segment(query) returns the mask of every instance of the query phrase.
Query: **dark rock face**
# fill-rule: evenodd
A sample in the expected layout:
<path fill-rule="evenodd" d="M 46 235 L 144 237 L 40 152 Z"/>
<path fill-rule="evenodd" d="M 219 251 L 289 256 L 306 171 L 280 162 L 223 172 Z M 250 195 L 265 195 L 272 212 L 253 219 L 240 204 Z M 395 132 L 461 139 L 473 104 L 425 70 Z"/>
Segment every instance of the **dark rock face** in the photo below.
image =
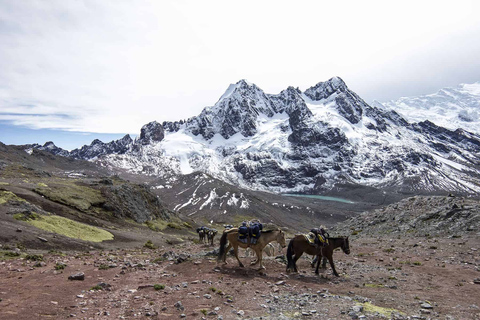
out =
<path fill-rule="evenodd" d="M 257 131 L 257 118 L 261 113 L 271 117 L 276 113 L 273 105 L 263 91 L 253 84 L 248 84 L 246 81 L 242 80 L 235 85 L 231 85 L 225 94 L 214 107 L 205 108 L 199 116 L 191 118 L 187 121 L 187 128 L 195 135 L 202 135 L 206 140 L 210 140 L 217 133 L 226 139 L 238 133 L 245 137 L 253 136 Z"/>
<path fill-rule="evenodd" d="M 141 131 L 139 141 L 142 145 L 147 145 L 155 142 L 159 142 L 163 140 L 165 135 L 163 126 L 159 123 L 155 121 L 154 121 L 144 125 L 141 129 Z"/>
<path fill-rule="evenodd" d="M 305 95 L 314 101 L 318 101 L 329 97 L 335 93 L 342 93 L 348 91 L 348 89 L 345 83 L 342 79 L 338 77 L 334 77 L 325 82 L 320 82 L 314 86 L 310 88 L 305 91 Z"/>
<path fill-rule="evenodd" d="M 175 122 L 165 121 L 162 124 L 162 125 L 165 131 L 171 132 L 175 132 L 179 131 L 184 122 L 185 121 L 182 120 L 178 121 L 173 121 Z"/>
<path fill-rule="evenodd" d="M 98 157 L 103 155 L 110 154 L 122 154 L 126 153 L 129 149 L 133 141 L 129 135 L 126 135 L 121 139 L 105 143 L 97 139 L 96 139 L 88 146 L 86 145 L 79 149 L 72 150 L 68 156 L 78 159 L 90 159 Z"/>
<path fill-rule="evenodd" d="M 68 151 L 58 147 L 51 141 L 48 142 L 46 142 L 43 146 L 37 145 L 39 144 L 32 145 L 30 146 L 36 149 L 43 150 L 55 155 L 64 156 L 68 156 L 69 154 L 69 152 Z"/>
<path fill-rule="evenodd" d="M 102 189 L 103 192 L 107 200 L 104 206 L 106 210 L 113 211 L 115 217 L 122 218 L 129 218 L 134 220 L 139 223 L 143 223 L 158 218 L 165 220 L 170 219 L 170 213 L 160 201 L 146 186 L 140 185 L 123 184 L 118 186 L 109 186 Z"/>

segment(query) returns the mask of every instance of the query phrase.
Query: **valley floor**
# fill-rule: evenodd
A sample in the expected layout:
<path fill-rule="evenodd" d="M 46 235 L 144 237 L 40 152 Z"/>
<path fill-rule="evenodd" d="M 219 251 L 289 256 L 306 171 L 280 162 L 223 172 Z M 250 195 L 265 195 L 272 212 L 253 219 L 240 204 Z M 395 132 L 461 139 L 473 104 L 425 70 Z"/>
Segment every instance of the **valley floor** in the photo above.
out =
<path fill-rule="evenodd" d="M 267 257 L 265 262 L 266 270 L 259 272 L 250 267 L 240 268 L 232 256 L 227 257 L 228 265 L 217 264 L 213 251 L 216 247 L 190 242 L 153 249 L 122 249 L 73 253 L 50 252 L 44 255 L 42 261 L 28 260 L 24 257 L 0 261 L 0 319 L 7 319 L 178 319 L 427 319 L 480 319 L 480 240 L 477 236 L 457 238 L 358 238 L 354 236 L 350 239 L 351 255 L 338 251 L 333 255 L 340 277 L 334 277 L 329 266 L 317 277 L 306 258 L 299 259 L 299 274 L 287 274 L 281 257 Z M 69 275 L 84 273 L 85 280 L 68 280 Z"/>

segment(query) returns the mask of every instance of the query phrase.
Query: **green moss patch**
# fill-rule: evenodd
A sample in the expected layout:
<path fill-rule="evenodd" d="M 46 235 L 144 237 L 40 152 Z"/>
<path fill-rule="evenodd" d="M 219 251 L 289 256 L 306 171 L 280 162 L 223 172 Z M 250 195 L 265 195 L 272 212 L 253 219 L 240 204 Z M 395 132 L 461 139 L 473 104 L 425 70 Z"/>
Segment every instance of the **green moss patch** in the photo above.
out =
<path fill-rule="evenodd" d="M 393 313 L 394 314 L 398 314 L 405 315 L 404 313 L 398 310 L 391 308 L 387 308 L 376 306 L 368 302 L 366 302 L 362 304 L 365 312 L 372 313 L 377 313 L 383 315 L 387 317 L 391 317 Z"/>
<path fill-rule="evenodd" d="M 102 191 L 86 186 L 78 185 L 69 181 L 62 181 L 48 187 L 44 186 L 37 186 L 34 191 L 44 196 L 50 200 L 76 208 L 84 213 L 94 207 L 99 207 L 106 201 L 101 192 Z"/>
<path fill-rule="evenodd" d="M 19 201 L 26 202 L 25 200 L 17 196 L 13 193 L 9 191 L 4 190 L 0 190 L 0 204 L 4 204 L 10 201 Z"/>
<path fill-rule="evenodd" d="M 39 215 L 34 219 L 26 220 L 26 222 L 40 229 L 50 232 L 56 233 L 67 237 L 94 242 L 101 242 L 107 240 L 113 240 L 114 236 L 110 232 L 96 227 L 81 223 L 62 217 L 54 215 Z"/>
<path fill-rule="evenodd" d="M 18 252 L 10 251 L 0 251 L 0 261 L 5 260 L 13 259 L 18 258 L 22 255 Z"/>

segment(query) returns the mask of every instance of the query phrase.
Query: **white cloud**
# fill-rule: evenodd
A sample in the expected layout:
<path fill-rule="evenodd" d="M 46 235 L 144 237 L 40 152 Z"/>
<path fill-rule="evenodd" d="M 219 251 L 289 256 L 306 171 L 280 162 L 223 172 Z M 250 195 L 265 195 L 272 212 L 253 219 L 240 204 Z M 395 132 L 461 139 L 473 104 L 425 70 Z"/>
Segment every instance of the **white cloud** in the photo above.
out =
<path fill-rule="evenodd" d="M 367 99 L 388 99 L 406 95 L 431 92 L 443 86 L 479 80 L 480 66 L 478 61 L 480 26 L 476 13 L 480 12 L 480 4 L 476 1 L 257 1 L 92 1 L 11 1 L 0 2 L 0 120 L 6 120 L 32 128 L 57 128 L 90 132 L 137 133 L 142 125 L 153 120 L 159 121 L 184 119 L 199 113 L 203 107 L 214 104 L 230 83 L 246 78 L 269 93 L 276 93 L 290 85 L 303 89 L 337 75 L 342 77 L 351 88 Z"/>

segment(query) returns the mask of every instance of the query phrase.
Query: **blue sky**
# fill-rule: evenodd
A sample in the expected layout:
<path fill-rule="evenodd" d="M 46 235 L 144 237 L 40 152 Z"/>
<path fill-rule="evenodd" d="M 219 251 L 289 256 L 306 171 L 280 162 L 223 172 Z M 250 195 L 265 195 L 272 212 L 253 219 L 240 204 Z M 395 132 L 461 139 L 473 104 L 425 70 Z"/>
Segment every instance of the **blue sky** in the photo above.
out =
<path fill-rule="evenodd" d="M 20 145 L 37 143 L 42 145 L 46 142 L 53 141 L 56 145 L 68 150 L 72 150 L 91 143 L 94 139 L 98 139 L 104 142 L 108 142 L 122 138 L 125 134 L 109 134 L 99 133 L 79 132 L 75 132 L 47 129 L 31 129 L 24 127 L 15 126 L 4 122 L 0 122 L 0 141 L 6 144 Z"/>
<path fill-rule="evenodd" d="M 96 138 L 106 142 L 125 134 L 138 135 L 142 125 L 152 121 L 180 120 L 198 115 L 204 107 L 214 105 L 230 84 L 244 78 L 254 83 L 266 92 L 275 94 L 291 85 L 302 90 L 338 75 L 368 103 L 375 99 L 382 101 L 436 92 L 439 88 L 480 81 L 480 1 L 459 0 L 455 1 L 394 1 L 374 0 L 316 1 L 304 0 L 296 2 L 277 0 L 231 2 L 220 0 L 193 1 L 109 0 L 46 1 L 28 0 L 0 0 L 0 141 L 7 144 L 55 142 L 58 146 L 68 149 L 76 148 Z"/>

